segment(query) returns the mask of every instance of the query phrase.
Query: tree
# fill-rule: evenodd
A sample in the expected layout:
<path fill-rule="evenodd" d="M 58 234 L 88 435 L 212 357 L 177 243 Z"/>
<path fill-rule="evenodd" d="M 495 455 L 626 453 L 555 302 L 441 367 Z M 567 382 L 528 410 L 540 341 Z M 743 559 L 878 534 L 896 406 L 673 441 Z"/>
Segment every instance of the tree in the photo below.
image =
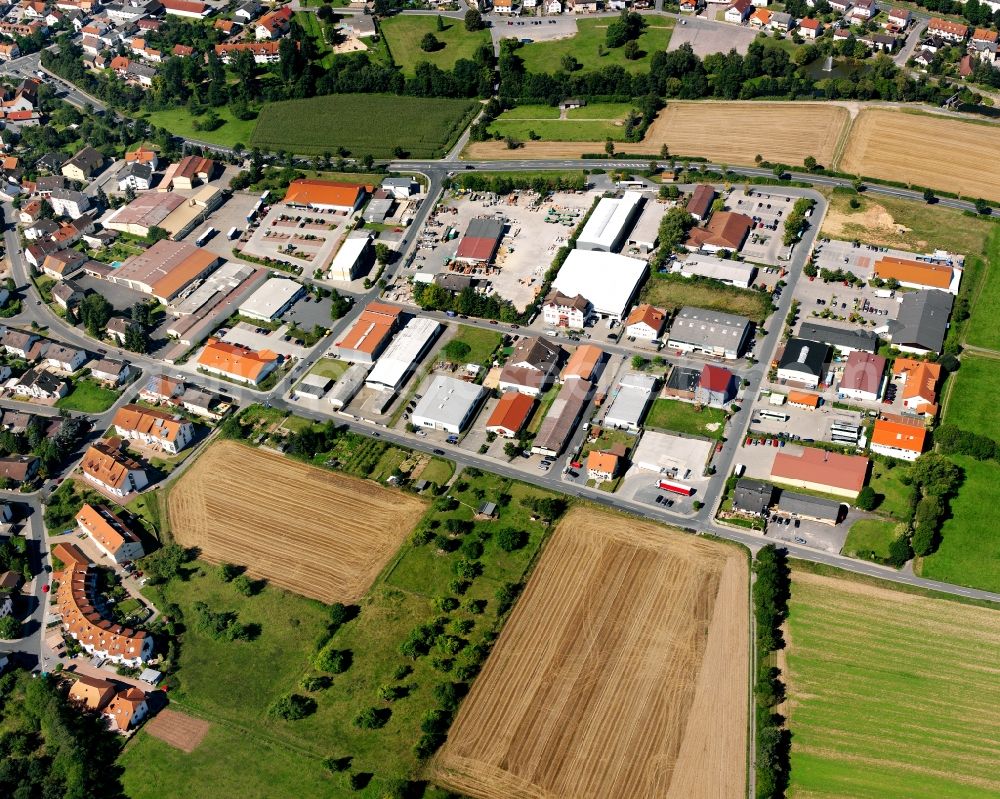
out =
<path fill-rule="evenodd" d="M 219 566 L 218 571 L 219 576 L 222 581 L 227 583 L 230 582 L 240 574 L 240 570 L 238 566 L 228 563 L 224 563 Z"/>
<path fill-rule="evenodd" d="M 439 14 L 436 18 L 436 29 L 438 32 L 442 32 L 446 29 L 443 17 Z"/>
<path fill-rule="evenodd" d="M 509 441 L 504 444 L 504 454 L 511 459 L 521 454 L 522 449 L 520 445 L 513 441 Z"/>
<path fill-rule="evenodd" d="M 528 538 L 527 533 L 522 530 L 514 528 L 502 528 L 495 533 L 494 538 L 498 546 L 506 552 L 511 552 L 522 548 L 526 545 Z"/>
<path fill-rule="evenodd" d="M 807 170 L 811 172 L 816 168 L 817 164 L 816 159 L 811 156 L 807 156 L 804 160 L 804 165 Z"/>
<path fill-rule="evenodd" d="M 383 266 L 387 264 L 391 256 L 391 250 L 384 242 L 379 242 L 374 245 L 374 250 L 376 261 Z"/>
<path fill-rule="evenodd" d="M 246 574 L 240 574 L 233 579 L 233 584 L 237 591 L 244 596 L 248 597 L 254 595 L 254 586 Z"/>
<path fill-rule="evenodd" d="M 641 55 L 637 41 L 633 39 L 626 42 L 623 49 L 623 54 L 627 60 L 637 60 Z"/>
<path fill-rule="evenodd" d="M 440 47 L 440 43 L 436 36 L 433 33 L 429 32 L 424 35 L 420 42 L 420 48 L 425 52 L 436 52 Z"/>
<path fill-rule="evenodd" d="M 564 71 L 569 72 L 577 71 L 581 66 L 577 59 L 572 54 L 565 54 L 561 59 L 561 66 Z"/>
<path fill-rule="evenodd" d="M 934 191 L 929 188 L 924 189 L 922 194 L 923 198 L 926 203 L 931 204 L 935 202 L 936 198 Z"/>
<path fill-rule="evenodd" d="M 0 619 L 0 639 L 6 640 L 17 639 L 22 636 L 22 623 L 9 614 L 1 619 Z"/>
<path fill-rule="evenodd" d="M 98 339 L 104 331 L 105 327 L 113 312 L 113 307 L 103 296 L 95 292 L 87 295 L 79 305 L 80 318 L 90 335 Z"/>
<path fill-rule="evenodd" d="M 614 154 L 615 150 L 615 144 L 612 138 L 608 137 L 605 143 L 605 153 L 610 156 Z"/>
<path fill-rule="evenodd" d="M 317 704 L 312 698 L 296 694 L 290 694 L 279 698 L 271 707 L 270 711 L 272 715 L 285 720 L 296 720 L 301 719 L 315 712 Z"/>
<path fill-rule="evenodd" d="M 989 215 L 992 211 L 991 205 L 985 199 L 979 198 L 974 201 L 974 205 L 977 213 L 981 215 Z"/>
<path fill-rule="evenodd" d="M 644 368 L 647 363 L 647 359 L 643 356 L 638 354 L 631 357 L 631 365 L 633 369 L 640 369 Z"/>
<path fill-rule="evenodd" d="M 315 661 L 315 665 L 317 669 L 335 674 L 339 674 L 345 672 L 351 666 L 353 659 L 352 654 L 350 650 L 343 650 L 325 646 L 317 655 Z"/>
<path fill-rule="evenodd" d="M 859 493 L 855 503 L 858 508 L 862 510 L 869 511 L 873 510 L 877 503 L 877 494 L 871 486 L 864 486 Z"/>
<path fill-rule="evenodd" d="M 335 321 L 339 319 L 345 315 L 349 309 L 351 304 L 350 300 L 346 298 L 334 288 L 331 293 L 331 319 Z"/>
<path fill-rule="evenodd" d="M 145 329 L 138 324 L 132 323 L 126 329 L 124 339 L 124 347 L 132 352 L 143 354 L 149 352 L 150 343 L 149 336 Z"/>
<path fill-rule="evenodd" d="M 456 339 L 449 342 L 444 348 L 444 352 L 450 361 L 458 362 L 465 358 L 471 351 L 471 347 L 465 342 Z"/>
<path fill-rule="evenodd" d="M 384 726 L 387 722 L 391 714 L 391 711 L 374 707 L 368 707 L 359 712 L 353 720 L 354 726 L 364 729 L 378 729 Z"/>
<path fill-rule="evenodd" d="M 481 14 L 477 9 L 471 9 L 465 13 L 464 23 L 466 30 L 472 32 L 483 30 L 486 27 Z"/>

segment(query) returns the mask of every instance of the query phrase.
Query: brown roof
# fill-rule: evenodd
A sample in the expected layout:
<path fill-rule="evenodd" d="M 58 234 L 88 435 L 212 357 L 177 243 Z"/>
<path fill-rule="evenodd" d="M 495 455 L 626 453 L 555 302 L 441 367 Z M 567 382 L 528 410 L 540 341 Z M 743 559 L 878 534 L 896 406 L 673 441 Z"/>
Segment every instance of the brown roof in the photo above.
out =
<path fill-rule="evenodd" d="M 131 431 L 152 436 L 161 440 L 172 442 L 176 440 L 182 428 L 191 425 L 183 417 L 148 408 L 133 404 L 123 406 L 116 412 L 113 422 L 115 426 L 127 431 Z"/>
<path fill-rule="evenodd" d="M 593 374 L 594 370 L 604 354 L 598 346 L 586 344 L 578 347 L 571 355 L 563 372 L 563 380 L 573 377 L 589 380 Z"/>
<path fill-rule="evenodd" d="M 221 259 L 218 255 L 185 242 L 161 240 L 144 252 L 130 258 L 114 272 L 115 281 L 130 280 L 149 286 L 153 295 L 172 300 L 184 287 L 204 273 Z"/>
<path fill-rule="evenodd" d="M 579 294 L 574 297 L 570 297 L 554 289 L 549 294 L 544 301 L 544 305 L 556 305 L 562 307 L 569 307 L 582 312 L 586 312 L 591 303 L 586 298 Z"/>
<path fill-rule="evenodd" d="M 68 693 L 68 698 L 70 702 L 90 710 L 99 711 L 115 696 L 116 689 L 114 684 L 109 681 L 80 674 L 73 682 Z"/>
<path fill-rule="evenodd" d="M 861 456 L 844 454 L 806 447 L 797 456 L 782 451 L 776 452 L 771 471 L 771 477 L 778 480 L 792 480 L 809 482 L 855 493 L 859 492 L 863 486 L 867 475 L 869 462 L 868 458 Z"/>
<path fill-rule="evenodd" d="M 221 58 L 232 52 L 238 52 L 244 50 L 248 50 L 255 55 L 276 55 L 279 53 L 280 41 L 264 41 L 262 42 L 249 42 L 227 43 L 215 45 L 214 49 L 217 56 Z M 216 21 L 217 25 L 223 21 Z"/>
<path fill-rule="evenodd" d="M 715 189 L 711 186 L 706 184 L 699 184 L 693 191 L 691 196 L 687 203 L 686 209 L 690 214 L 695 215 L 703 219 L 707 217 L 716 195 Z"/>
<path fill-rule="evenodd" d="M 345 335 L 335 346 L 342 348 L 362 352 L 370 355 L 380 350 L 392 335 L 402 314 L 402 308 L 379 302 L 370 302 Z"/>
<path fill-rule="evenodd" d="M 51 555 L 63 563 L 65 569 L 70 571 L 73 566 L 80 567 L 89 565 L 91 562 L 76 544 L 68 543 L 58 543 L 51 549 Z"/>
<path fill-rule="evenodd" d="M 108 551 L 115 553 L 126 543 L 137 543 L 139 538 L 119 517 L 106 507 L 85 504 L 76 515 L 76 523 Z"/>
<path fill-rule="evenodd" d="M 139 148 L 125 154 L 125 162 L 151 163 L 157 157 L 156 153 L 152 150 L 144 148 Z"/>
<path fill-rule="evenodd" d="M 527 421 L 534 406 L 534 398 L 514 390 L 505 391 L 487 422 L 487 429 L 496 427 L 511 431 L 516 435 L 522 428 Z"/>
<path fill-rule="evenodd" d="M 37 464 L 38 458 L 31 456 L 9 456 L 0 458 L 0 478 L 4 478 L 19 482 L 25 481 L 35 465 Z"/>
<path fill-rule="evenodd" d="M 182 177 L 190 179 L 205 175 L 209 176 L 215 171 L 215 161 L 199 156 L 191 155 L 184 158 L 179 162 L 173 174 L 173 178 Z"/>
<path fill-rule="evenodd" d="M 256 382 L 264 369 L 277 359 L 277 355 L 269 350 L 257 351 L 238 345 L 220 341 L 211 337 L 199 356 L 197 364 L 219 370 L 226 373 Z"/>
<path fill-rule="evenodd" d="M 708 245 L 731 250 L 738 250 L 752 227 L 752 220 L 744 214 L 721 211 L 714 214 L 704 228 L 698 227 L 691 229 L 687 244 L 698 247 Z"/>
<path fill-rule="evenodd" d="M 143 465 L 130 457 L 121 450 L 121 438 L 114 437 L 96 442 L 87 450 L 81 462 L 81 466 L 83 473 L 104 485 L 117 489 L 121 488 L 127 480 L 130 472 L 143 470 Z"/>
<path fill-rule="evenodd" d="M 666 317 L 665 312 L 649 304 L 642 304 L 634 308 L 626 320 L 626 327 L 640 323 L 644 323 L 658 333 L 662 330 Z"/>
<path fill-rule="evenodd" d="M 908 283 L 940 289 L 948 289 L 951 285 L 953 274 L 952 267 L 945 264 L 935 264 L 888 256 L 884 256 L 875 263 L 875 275 L 885 280 L 895 279 L 902 283 Z"/>

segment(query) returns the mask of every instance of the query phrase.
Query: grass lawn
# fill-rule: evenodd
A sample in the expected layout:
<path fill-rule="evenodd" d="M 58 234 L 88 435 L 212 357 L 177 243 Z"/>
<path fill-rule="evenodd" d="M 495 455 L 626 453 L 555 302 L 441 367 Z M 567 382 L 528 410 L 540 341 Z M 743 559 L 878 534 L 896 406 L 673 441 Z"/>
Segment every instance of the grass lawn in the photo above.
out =
<path fill-rule="evenodd" d="M 1000 351 L 1000 330 L 995 320 L 1000 317 L 1000 226 L 994 224 L 993 231 L 987 243 L 986 271 L 981 290 L 973 300 L 971 317 L 967 324 L 966 340 L 971 345 Z"/>
<path fill-rule="evenodd" d="M 587 121 L 557 120 L 506 119 L 500 118 L 490 125 L 489 132 L 504 138 L 509 136 L 522 141 L 536 140 L 555 141 L 603 142 L 608 138 L 618 141 L 625 141 L 625 127 L 612 120 L 591 120 Z M 533 140 L 532 133 L 538 138 Z"/>
<path fill-rule="evenodd" d="M 101 413 L 111 407 L 120 396 L 119 392 L 106 388 L 99 382 L 90 378 L 85 377 L 74 381 L 73 387 L 70 393 L 56 402 L 56 408 L 91 413 Z"/>
<path fill-rule="evenodd" d="M 984 799 L 998 796 L 996 764 L 1000 758 L 1000 717 L 994 711 L 1000 701 L 1000 685 L 993 673 L 1000 654 L 1000 618 L 998 611 L 902 593 L 874 581 L 857 582 L 838 577 L 821 577 L 795 569 L 789 606 L 786 680 L 790 702 L 786 704 L 792 735 L 790 796 L 832 799 Z"/>
<path fill-rule="evenodd" d="M 440 486 L 446 484 L 451 478 L 455 470 L 454 464 L 450 461 L 435 457 L 426 464 L 418 479 L 425 480 Z"/>
<path fill-rule="evenodd" d="M 845 555 L 853 557 L 863 557 L 868 553 L 873 553 L 876 558 L 883 560 L 889 558 L 889 546 L 898 536 L 897 529 L 898 523 L 892 520 L 872 519 L 862 519 L 855 522 L 850 529 L 841 552 Z"/>
<path fill-rule="evenodd" d="M 965 479 L 956 497 L 951 500 L 952 516 L 942 525 L 940 546 L 936 552 L 922 559 L 917 570 L 922 577 L 993 591 L 1000 591 L 1000 536 L 996 533 L 1000 526 L 1000 506 L 997 501 L 997 487 L 1000 483 L 1000 465 L 988 462 L 980 462 L 971 458 L 955 456 L 953 460 L 965 470 Z"/>
<path fill-rule="evenodd" d="M 695 405 L 671 399 L 657 399 L 653 403 L 645 421 L 646 426 L 692 435 L 718 439 L 723 437 L 725 427 L 726 415 L 722 409 L 711 407 L 703 407 L 699 410 Z"/>
<path fill-rule="evenodd" d="M 630 454 L 636 442 L 636 436 L 630 434 L 625 431 L 616 429 L 601 428 L 600 436 L 593 442 L 587 441 L 581 449 L 580 458 L 582 459 L 587 457 L 591 451 L 602 451 L 607 450 L 617 444 L 623 445 Z"/>
<path fill-rule="evenodd" d="M 716 281 L 685 278 L 674 274 L 654 274 L 647 281 L 642 291 L 642 301 L 671 310 L 690 305 L 696 307 L 746 316 L 757 323 L 762 323 L 771 312 L 771 297 L 762 292 L 725 285 Z"/>
<path fill-rule="evenodd" d="M 539 398 L 538 404 L 527 426 L 527 433 L 532 434 L 537 433 L 542 421 L 556 398 L 561 388 L 560 384 L 556 383 L 547 391 L 542 394 Z"/>
<path fill-rule="evenodd" d="M 890 470 L 884 462 L 875 461 L 873 465 L 872 476 L 869 484 L 880 498 L 879 503 L 875 509 L 878 513 L 889 516 L 902 522 L 909 518 L 911 501 L 913 494 L 912 486 L 904 485 L 901 479 L 905 474 L 907 469 L 905 465 L 898 463 Z"/>
<path fill-rule="evenodd" d="M 443 17 L 445 30 L 437 31 L 437 17 L 433 15 L 398 15 L 382 19 L 380 28 L 395 62 L 408 77 L 414 75 L 417 63 L 428 62 L 444 70 L 451 70 L 459 59 L 473 60 L 479 47 L 491 44 L 490 32 L 486 30 L 475 32 L 467 31 L 462 20 Z M 442 45 L 437 51 L 425 52 L 420 45 L 422 38 L 428 33 L 432 33 Z"/>
<path fill-rule="evenodd" d="M 324 35 L 324 25 L 314 13 L 300 12 L 294 13 L 294 19 L 302 28 L 304 33 L 312 39 L 318 55 L 320 55 L 319 64 L 323 67 L 329 67 L 333 57 L 333 52 Z"/>
<path fill-rule="evenodd" d="M 574 36 L 563 39 L 526 44 L 517 50 L 517 55 L 522 58 L 527 72 L 536 73 L 554 73 L 562 70 L 562 57 L 572 55 L 582 66 L 582 70 L 595 70 L 614 65 L 619 66 L 631 72 L 647 72 L 654 53 L 666 50 L 674 23 L 673 18 L 645 15 L 647 27 L 638 39 L 640 58 L 631 61 L 625 58 L 624 47 L 609 49 L 606 44 L 607 26 L 611 20 L 607 18 L 577 20 L 578 32 Z"/>
<path fill-rule="evenodd" d="M 458 137 L 478 108 L 478 102 L 462 99 L 419 98 L 372 94 L 333 95 L 271 103 L 264 106 L 249 142 L 253 146 L 273 150 L 282 149 L 300 154 L 320 154 L 343 146 L 356 158 L 367 154 L 377 158 L 395 157 L 396 147 L 416 158 L 436 158 L 443 154 Z"/>
<path fill-rule="evenodd" d="M 174 109 L 142 113 L 140 117 L 145 119 L 152 125 L 164 128 L 175 135 L 229 147 L 239 143 L 247 145 L 255 128 L 256 120 L 237 120 L 226 106 L 213 109 L 224 122 L 220 127 L 212 131 L 200 131 L 195 129 L 194 123 L 199 117 L 193 117 L 186 108 Z"/>
<path fill-rule="evenodd" d="M 521 119 L 544 120 L 558 120 L 560 115 L 560 111 L 557 107 L 545 105 L 533 105 L 529 104 L 516 106 L 503 112 L 499 118 L 504 120 Z"/>
<path fill-rule="evenodd" d="M 495 331 L 464 325 L 459 325 L 457 335 L 450 341 L 459 341 L 469 346 L 470 352 L 462 358 L 462 362 L 481 364 L 489 358 L 500 344 L 503 337 Z M 447 358 L 443 350 L 439 354 L 438 360 L 444 362 Z"/>
<path fill-rule="evenodd" d="M 1000 387 L 1000 371 L 996 360 L 965 354 L 961 360 L 961 368 L 950 378 L 952 382 L 943 419 L 963 429 L 990 436 L 1000 441 L 1000 408 L 994 400 Z"/>
<path fill-rule="evenodd" d="M 638 108 L 634 103 L 594 103 L 578 108 L 568 109 L 566 116 L 572 120 L 619 120 L 624 118 L 630 110 Z"/>
<path fill-rule="evenodd" d="M 325 358 L 321 358 L 310 371 L 309 374 L 314 374 L 336 380 L 340 378 L 347 370 L 351 364 L 339 359 Z"/>

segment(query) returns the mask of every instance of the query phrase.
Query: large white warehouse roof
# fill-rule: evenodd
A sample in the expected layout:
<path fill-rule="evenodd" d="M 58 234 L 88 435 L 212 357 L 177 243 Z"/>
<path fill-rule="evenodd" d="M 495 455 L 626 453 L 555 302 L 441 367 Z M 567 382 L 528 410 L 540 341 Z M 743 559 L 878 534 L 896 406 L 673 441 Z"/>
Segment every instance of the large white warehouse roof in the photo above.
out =
<path fill-rule="evenodd" d="M 612 253 L 574 249 L 569 254 L 553 283 L 554 287 L 565 295 L 572 297 L 580 294 L 591 302 L 596 313 L 619 319 L 623 318 L 647 273 L 647 265 L 645 261 Z"/>

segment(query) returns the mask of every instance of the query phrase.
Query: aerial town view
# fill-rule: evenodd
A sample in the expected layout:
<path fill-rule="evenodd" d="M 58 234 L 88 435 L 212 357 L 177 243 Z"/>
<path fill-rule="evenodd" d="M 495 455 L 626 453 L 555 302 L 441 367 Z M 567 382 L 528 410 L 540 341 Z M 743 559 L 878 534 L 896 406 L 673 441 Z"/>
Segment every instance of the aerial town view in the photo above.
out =
<path fill-rule="evenodd" d="M 35 799 L 1000 799 L 1000 402 L 1000 182 L 1000 0 L 4 0 L 0 13 L 0 796 Z"/>

